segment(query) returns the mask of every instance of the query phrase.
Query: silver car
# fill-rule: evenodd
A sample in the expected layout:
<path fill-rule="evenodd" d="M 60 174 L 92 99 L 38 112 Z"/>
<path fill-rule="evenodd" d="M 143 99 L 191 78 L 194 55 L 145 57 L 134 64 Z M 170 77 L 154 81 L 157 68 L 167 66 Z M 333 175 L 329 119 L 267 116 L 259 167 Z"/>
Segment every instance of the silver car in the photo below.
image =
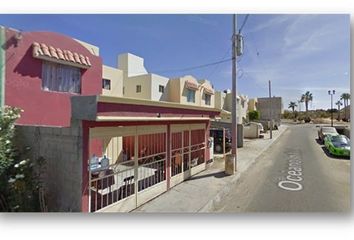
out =
<path fill-rule="evenodd" d="M 334 127 L 321 127 L 319 131 L 318 132 L 318 138 L 321 143 L 324 143 L 324 139 L 326 135 L 336 136 L 339 135 L 337 131 Z"/>

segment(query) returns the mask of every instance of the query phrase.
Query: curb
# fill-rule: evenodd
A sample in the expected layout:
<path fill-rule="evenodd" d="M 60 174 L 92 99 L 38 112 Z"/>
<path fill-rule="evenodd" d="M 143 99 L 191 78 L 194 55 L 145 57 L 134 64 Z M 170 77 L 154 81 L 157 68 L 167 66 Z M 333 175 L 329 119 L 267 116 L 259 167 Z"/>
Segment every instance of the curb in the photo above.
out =
<path fill-rule="evenodd" d="M 239 179 L 242 175 L 242 173 L 246 172 L 249 168 L 249 167 L 255 163 L 257 158 L 270 148 L 270 146 L 277 142 L 279 137 L 283 135 L 283 133 L 287 131 L 288 127 L 286 126 L 284 130 L 278 135 L 277 134 L 276 138 L 258 153 L 249 163 L 242 172 L 237 172 L 234 177 L 230 180 L 231 181 L 225 185 L 215 196 L 215 197 L 207 202 L 204 206 L 200 208 L 200 209 L 196 211 L 202 213 L 215 212 L 212 210 L 216 208 L 214 207 L 220 202 L 222 198 L 226 197 L 229 193 L 231 189 L 231 185 L 237 183 Z"/>

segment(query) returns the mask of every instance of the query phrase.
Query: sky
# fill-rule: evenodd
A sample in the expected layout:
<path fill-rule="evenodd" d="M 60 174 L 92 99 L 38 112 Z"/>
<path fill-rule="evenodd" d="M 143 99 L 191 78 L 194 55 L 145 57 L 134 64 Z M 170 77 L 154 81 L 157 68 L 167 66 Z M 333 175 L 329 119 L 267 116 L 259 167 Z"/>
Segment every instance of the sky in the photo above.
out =
<path fill-rule="evenodd" d="M 227 61 L 231 56 L 232 16 L 228 14 L 214 15 L 205 14 L 193 15 L 188 14 L 150 15 L 119 14 L 111 15 L 87 15 L 83 14 L 69 15 L 13 15 L 0 14 L 0 25 L 15 28 L 24 31 L 50 31 L 62 33 L 100 47 L 101 56 L 105 65 L 117 67 L 117 58 L 118 54 L 129 52 L 144 58 L 146 68 L 149 72 L 159 74 L 169 78 L 187 75 L 192 75 L 198 79 L 208 79 L 217 90 L 231 89 L 231 61 Z M 334 102 L 339 100 L 341 93 L 350 93 L 350 16 L 342 14 L 303 15 L 291 14 L 250 14 L 241 32 L 244 37 L 244 54 L 237 58 L 237 92 L 252 97 L 268 97 L 268 80 L 272 82 L 272 95 L 282 97 L 284 109 L 287 109 L 290 101 L 298 101 L 303 93 L 310 91 L 313 95 L 313 100 L 309 105 L 309 109 L 330 109 L 330 97 L 327 90 L 335 89 Z M 192 70 L 182 70 L 184 69 L 220 61 L 227 60 L 222 63 Z M 241 26 L 245 18 L 245 14 L 238 14 L 237 19 L 237 30 Z M 300 110 L 304 110 L 303 104 Z"/>

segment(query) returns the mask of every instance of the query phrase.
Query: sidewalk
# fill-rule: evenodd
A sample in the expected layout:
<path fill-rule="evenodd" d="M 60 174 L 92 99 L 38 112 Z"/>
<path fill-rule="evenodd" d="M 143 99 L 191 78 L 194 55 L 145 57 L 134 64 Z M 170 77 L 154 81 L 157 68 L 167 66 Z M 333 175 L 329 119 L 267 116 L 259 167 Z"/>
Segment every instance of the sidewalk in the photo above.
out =
<path fill-rule="evenodd" d="M 246 171 L 265 150 L 269 148 L 274 141 L 287 129 L 287 126 L 281 125 L 279 130 L 273 131 L 273 139 L 269 139 L 269 132 L 264 135 L 264 139 L 257 139 L 251 140 L 245 139 L 243 148 L 238 148 L 237 171 L 235 175 L 229 176 L 225 175 L 224 170 L 224 160 L 221 155 L 214 156 L 214 164 L 206 170 L 196 175 L 174 187 L 165 193 L 150 201 L 133 211 L 133 212 L 166 213 L 184 213 L 207 212 L 211 212 L 213 208 L 224 196 L 228 194 L 230 190 L 230 186 L 236 183 L 240 177 L 242 173 Z"/>

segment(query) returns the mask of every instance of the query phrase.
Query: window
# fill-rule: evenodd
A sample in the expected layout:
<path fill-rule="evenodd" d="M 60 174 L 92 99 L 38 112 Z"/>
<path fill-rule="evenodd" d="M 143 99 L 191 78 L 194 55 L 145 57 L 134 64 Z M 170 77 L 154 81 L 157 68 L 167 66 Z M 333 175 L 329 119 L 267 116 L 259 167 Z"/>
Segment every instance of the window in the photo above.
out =
<path fill-rule="evenodd" d="M 164 86 L 163 85 L 159 85 L 159 91 L 160 93 L 164 93 Z"/>
<path fill-rule="evenodd" d="M 102 79 L 102 88 L 107 90 L 111 90 L 111 80 L 107 79 Z"/>
<path fill-rule="evenodd" d="M 139 93 L 141 92 L 141 85 L 137 85 L 136 88 L 136 92 Z"/>
<path fill-rule="evenodd" d="M 195 90 L 187 89 L 187 102 L 193 102 L 194 104 L 195 100 Z"/>
<path fill-rule="evenodd" d="M 207 94 L 205 94 L 205 104 L 207 105 L 211 105 L 211 95 Z"/>
<path fill-rule="evenodd" d="M 66 65 L 54 63 L 43 61 L 42 68 L 42 89 L 46 91 L 56 91 L 60 92 L 79 93 L 81 92 L 81 70 L 78 68 Z"/>

